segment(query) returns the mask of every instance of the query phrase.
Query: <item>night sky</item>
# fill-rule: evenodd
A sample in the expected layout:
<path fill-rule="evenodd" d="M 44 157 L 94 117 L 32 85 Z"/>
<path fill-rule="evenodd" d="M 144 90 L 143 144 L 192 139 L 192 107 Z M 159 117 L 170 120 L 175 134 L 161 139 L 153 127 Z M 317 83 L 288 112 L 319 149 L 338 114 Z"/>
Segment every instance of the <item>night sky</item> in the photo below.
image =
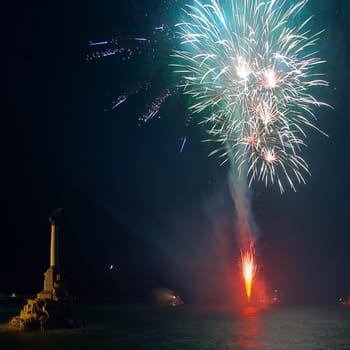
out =
<path fill-rule="evenodd" d="M 208 299 L 219 299 L 225 286 L 220 276 L 223 264 L 237 264 L 239 253 L 235 238 L 233 205 L 228 191 L 227 166 L 220 167 L 218 159 L 207 157 L 212 145 L 200 142 L 204 137 L 203 130 L 193 122 L 186 130 L 185 119 L 186 100 L 180 96 L 170 97 L 161 109 L 160 118 L 139 126 L 138 118 L 168 78 L 167 54 L 159 54 L 162 65 L 153 64 L 150 58 L 136 57 L 126 63 L 115 57 L 86 62 L 89 40 L 100 40 L 124 32 L 142 36 L 165 19 L 176 19 L 179 13 L 167 11 L 162 1 L 93 1 L 59 1 L 14 2 L 8 4 L 2 38 L 4 60 L 2 77 L 3 85 L 1 155 L 2 205 L 1 218 L 0 291 L 33 294 L 41 290 L 44 272 L 49 265 L 50 213 L 54 208 L 64 208 L 60 239 L 61 263 L 67 274 L 70 292 L 79 297 L 106 297 L 131 302 L 145 300 L 153 287 L 167 287 L 176 290 L 189 302 Z M 319 44 L 320 56 L 328 61 L 323 67 L 331 87 L 320 91 L 320 97 L 335 108 L 317 110 L 318 126 L 331 136 L 327 138 L 308 129 L 308 146 L 304 154 L 312 173 L 306 184 L 297 186 L 297 193 L 289 189 L 282 197 L 277 189 L 254 185 L 252 197 L 255 217 L 259 230 L 257 249 L 259 266 L 270 289 L 278 288 L 286 302 L 336 302 L 338 297 L 350 294 L 349 170 L 350 130 L 349 112 L 350 50 L 350 1 L 311 0 L 307 7 L 315 14 L 314 27 L 327 29 Z M 133 97 L 114 111 L 106 111 L 115 97 L 138 82 L 150 78 L 156 81 L 150 92 Z M 181 138 L 186 132 L 188 140 L 183 153 L 179 153 Z M 109 264 L 115 264 L 116 270 L 108 271 Z"/>

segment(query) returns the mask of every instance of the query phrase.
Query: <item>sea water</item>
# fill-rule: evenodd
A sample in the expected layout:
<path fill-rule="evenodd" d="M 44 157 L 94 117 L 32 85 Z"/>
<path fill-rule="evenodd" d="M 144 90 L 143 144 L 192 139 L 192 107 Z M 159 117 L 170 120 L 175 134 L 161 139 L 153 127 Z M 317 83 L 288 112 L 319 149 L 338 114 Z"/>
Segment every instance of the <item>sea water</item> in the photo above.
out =
<path fill-rule="evenodd" d="M 4 305 L 0 306 L 0 350 L 20 349 L 27 350 L 37 349 L 60 350 L 98 350 L 102 349 L 119 350 L 186 350 L 223 350 L 246 349 L 283 350 L 350 350 L 350 308 L 339 306 L 305 307 L 287 307 L 279 306 L 263 310 L 252 307 L 248 307 L 234 310 L 187 306 L 167 307 L 145 306 L 123 306 L 112 304 L 94 304 L 82 303 L 77 305 L 77 314 L 86 324 L 86 328 L 73 330 L 53 330 L 42 333 L 19 333 L 7 332 L 3 323 L 12 315 L 18 314 L 19 308 Z"/>

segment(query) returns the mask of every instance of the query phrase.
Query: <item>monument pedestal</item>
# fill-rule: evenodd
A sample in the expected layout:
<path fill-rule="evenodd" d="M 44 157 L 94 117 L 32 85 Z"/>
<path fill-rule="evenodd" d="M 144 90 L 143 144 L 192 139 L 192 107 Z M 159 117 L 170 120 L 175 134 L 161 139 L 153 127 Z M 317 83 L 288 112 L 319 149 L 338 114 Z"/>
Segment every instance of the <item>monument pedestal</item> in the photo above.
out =
<path fill-rule="evenodd" d="M 42 299 L 51 299 L 56 300 L 59 298 L 65 298 L 69 297 L 64 280 L 64 276 L 63 271 L 59 268 L 55 266 L 51 266 L 44 274 L 44 290 L 37 294 L 37 298 Z"/>

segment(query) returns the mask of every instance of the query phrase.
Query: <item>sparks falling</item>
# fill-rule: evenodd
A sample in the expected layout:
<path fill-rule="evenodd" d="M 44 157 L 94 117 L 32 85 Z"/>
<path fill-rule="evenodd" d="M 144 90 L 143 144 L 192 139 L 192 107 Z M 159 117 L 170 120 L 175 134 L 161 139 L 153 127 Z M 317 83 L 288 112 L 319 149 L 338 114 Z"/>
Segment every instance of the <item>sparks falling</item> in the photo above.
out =
<path fill-rule="evenodd" d="M 327 81 L 321 79 L 318 69 L 325 61 L 317 57 L 317 42 L 322 31 L 313 33 L 309 26 L 313 17 L 305 17 L 303 12 L 308 1 L 262 0 L 194 0 L 194 4 L 185 6 L 183 21 L 177 24 L 179 38 L 181 38 L 180 49 L 174 51 L 174 69 L 185 82 L 181 85 L 185 93 L 192 97 L 190 110 L 201 117 L 201 123 L 205 126 L 212 140 L 219 143 L 219 147 L 214 152 L 227 159 L 232 155 L 235 160 L 234 170 L 238 169 L 242 177 L 247 177 L 249 186 L 256 181 L 262 181 L 266 186 L 276 184 L 282 193 L 287 185 L 295 190 L 295 183 L 305 183 L 304 175 L 310 173 L 307 164 L 302 155 L 306 137 L 304 128 L 310 127 L 320 131 L 314 124 L 315 117 L 314 109 L 326 104 L 315 97 L 316 87 L 328 85 Z M 229 140 L 231 147 L 226 147 Z"/>
<path fill-rule="evenodd" d="M 252 240 L 250 246 L 246 251 L 241 251 L 241 259 L 242 271 L 245 287 L 246 293 L 248 300 L 250 300 L 252 289 L 252 287 L 256 271 L 256 266 L 254 254 L 254 245 Z"/>

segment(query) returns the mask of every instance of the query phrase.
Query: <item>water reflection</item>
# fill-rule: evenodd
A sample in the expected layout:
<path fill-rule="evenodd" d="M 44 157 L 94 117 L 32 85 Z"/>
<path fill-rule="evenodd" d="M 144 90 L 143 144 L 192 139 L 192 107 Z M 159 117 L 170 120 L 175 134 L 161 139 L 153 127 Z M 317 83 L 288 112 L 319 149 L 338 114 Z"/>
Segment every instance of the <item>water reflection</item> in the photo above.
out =
<path fill-rule="evenodd" d="M 237 324 L 233 332 L 232 340 L 229 345 L 231 349 L 255 349 L 259 348 L 262 344 L 262 337 L 261 312 L 261 308 L 251 306 L 249 307 L 242 308 L 238 314 Z"/>

